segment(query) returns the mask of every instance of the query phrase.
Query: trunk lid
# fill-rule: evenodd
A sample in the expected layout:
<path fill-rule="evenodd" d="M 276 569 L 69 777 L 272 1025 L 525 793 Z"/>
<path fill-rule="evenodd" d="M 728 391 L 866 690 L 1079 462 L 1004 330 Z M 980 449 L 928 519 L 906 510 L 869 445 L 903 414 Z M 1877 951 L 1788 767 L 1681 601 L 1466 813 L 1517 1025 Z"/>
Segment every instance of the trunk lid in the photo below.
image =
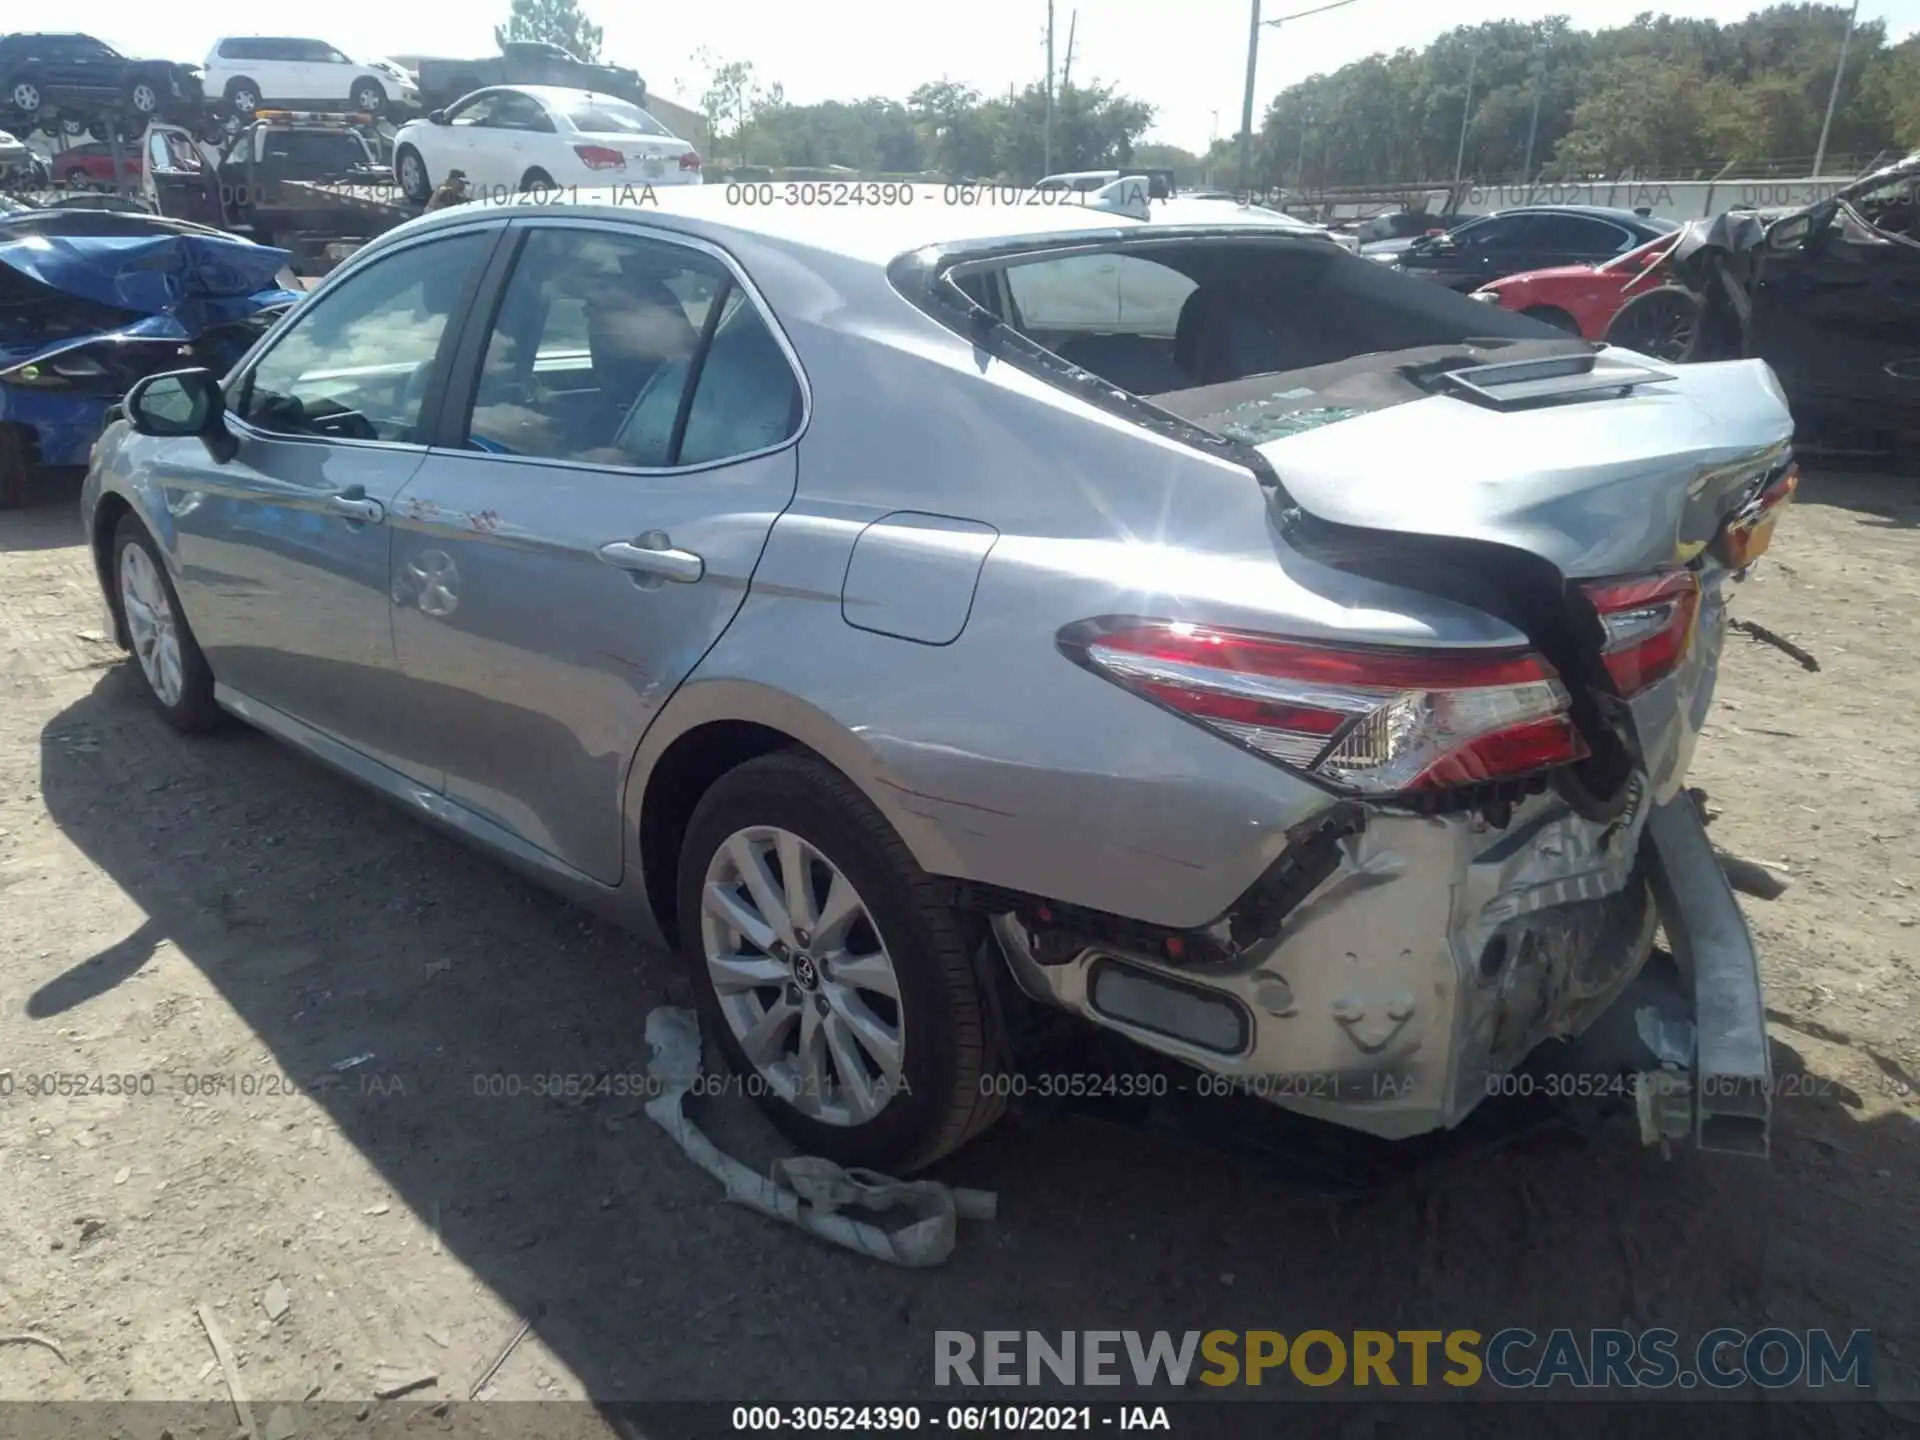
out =
<path fill-rule="evenodd" d="M 1571 580 L 1630 574 L 1692 560 L 1747 497 L 1792 436 L 1792 422 L 1777 382 L 1765 363 L 1754 359 L 1672 368 L 1612 349 L 1595 354 L 1584 342 L 1547 341 L 1498 346 L 1441 347 L 1363 356 L 1333 364 L 1154 397 L 1154 404 L 1259 451 L 1293 503 L 1314 518 L 1349 527 L 1496 543 L 1538 555 Z M 1589 372 L 1577 369 L 1583 354 L 1596 362 Z"/>

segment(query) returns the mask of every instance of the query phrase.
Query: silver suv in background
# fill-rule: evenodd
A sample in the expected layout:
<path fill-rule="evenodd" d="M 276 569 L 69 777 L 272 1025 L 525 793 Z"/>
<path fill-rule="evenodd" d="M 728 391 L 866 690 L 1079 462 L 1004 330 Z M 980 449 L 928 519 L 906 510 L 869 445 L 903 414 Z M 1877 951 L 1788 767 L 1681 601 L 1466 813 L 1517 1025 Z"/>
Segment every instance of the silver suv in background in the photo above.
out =
<path fill-rule="evenodd" d="M 81 502 L 112 624 L 158 711 L 184 731 L 238 716 L 390 796 L 396 803 L 680 951 L 709 1029 L 774 1120 L 803 1147 L 844 1161 L 911 1169 L 962 1145 L 1002 1110 L 1007 1064 L 1043 1062 L 1029 1018 L 1063 1011 L 1135 1042 L 1162 1063 L 1380 1137 L 1454 1127 L 1547 1040 L 1583 1033 L 1647 974 L 1658 928 L 1678 957 L 1656 1133 L 1764 1151 L 1768 1062 L 1754 950 L 1682 782 L 1713 691 L 1729 582 L 1759 553 L 1793 484 L 1788 409 L 1763 363 L 1661 369 L 1366 262 L 1313 233 L 1225 219 L 1175 225 L 1072 206 L 1003 210 L 945 203 L 938 189 L 868 209 L 729 206 L 719 187 L 676 187 L 652 205 L 460 206 L 411 221 L 358 252 L 224 379 L 194 371 L 141 381 L 98 446 Z"/>

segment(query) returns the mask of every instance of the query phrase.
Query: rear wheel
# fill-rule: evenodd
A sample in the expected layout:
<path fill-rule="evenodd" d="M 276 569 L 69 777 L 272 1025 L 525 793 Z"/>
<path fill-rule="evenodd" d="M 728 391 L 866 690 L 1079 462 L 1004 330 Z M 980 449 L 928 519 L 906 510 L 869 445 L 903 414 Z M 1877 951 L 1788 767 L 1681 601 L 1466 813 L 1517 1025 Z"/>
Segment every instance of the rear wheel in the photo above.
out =
<path fill-rule="evenodd" d="M 1617 312 L 1606 331 L 1605 342 L 1673 363 L 1684 363 L 1693 359 L 1700 348 L 1702 304 L 1692 292 L 1676 286 L 1662 286 L 1633 298 Z"/>
<path fill-rule="evenodd" d="M 521 179 L 519 189 L 522 194 L 532 191 L 546 191 L 555 188 L 555 183 L 547 172 L 536 167 L 528 170 Z"/>
<path fill-rule="evenodd" d="M 410 201 L 422 205 L 432 198 L 433 188 L 422 158 L 412 146 L 403 146 L 397 153 L 395 161 L 396 175 L 402 191 Z"/>
<path fill-rule="evenodd" d="M 184 733 L 209 731 L 218 724 L 221 714 L 213 698 L 213 676 L 185 618 L 157 546 L 139 520 L 131 513 L 122 516 L 114 533 L 113 568 L 116 601 L 146 693 L 168 723 Z"/>
<path fill-rule="evenodd" d="M 244 119 L 252 116 L 260 106 L 260 89 L 256 82 L 247 77 L 237 77 L 227 83 L 224 97 L 237 116 Z"/>
<path fill-rule="evenodd" d="M 966 1143 L 999 1116 L 1006 1102 L 990 1093 L 987 1012 L 960 921 L 894 831 L 852 783 L 815 756 L 780 752 L 750 761 L 717 780 L 695 809 L 680 856 L 677 894 L 680 938 L 705 1027 L 773 1124 L 804 1150 L 843 1163 L 903 1171 L 919 1168 Z"/>

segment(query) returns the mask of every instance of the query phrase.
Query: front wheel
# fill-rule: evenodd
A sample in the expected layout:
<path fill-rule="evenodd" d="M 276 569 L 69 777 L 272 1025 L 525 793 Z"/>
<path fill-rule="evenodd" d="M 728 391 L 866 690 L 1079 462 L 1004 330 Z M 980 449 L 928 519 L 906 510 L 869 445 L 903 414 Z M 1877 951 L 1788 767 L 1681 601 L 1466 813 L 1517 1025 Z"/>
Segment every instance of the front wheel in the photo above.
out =
<path fill-rule="evenodd" d="M 142 118 L 154 117 L 160 107 L 160 92 L 156 84 L 149 80 L 137 79 L 128 86 L 125 97 L 128 109 Z"/>
<path fill-rule="evenodd" d="M 221 714 L 213 697 L 213 675 L 185 618 L 156 543 L 132 513 L 122 516 L 115 530 L 113 552 L 115 598 L 147 696 L 170 725 L 186 734 L 215 729 Z"/>
<path fill-rule="evenodd" d="M 1627 302 L 1614 316 L 1604 337 L 1607 343 L 1672 363 L 1684 363 L 1693 359 L 1700 348 L 1702 307 L 1699 298 L 1684 288 L 1668 285 L 1647 291 Z"/>
<path fill-rule="evenodd" d="M 678 862 L 679 936 L 704 1024 L 771 1122 L 804 1151 L 845 1163 L 907 1172 L 964 1145 L 999 1116 L 1006 1102 L 990 1093 L 987 1013 L 961 924 L 888 823 L 850 781 L 816 757 L 782 752 L 750 761 L 717 780 L 694 812 Z"/>
<path fill-rule="evenodd" d="M 387 96 L 382 84 L 369 78 L 363 78 L 355 83 L 349 98 L 350 103 L 354 110 L 371 115 L 375 119 L 383 118 L 387 107 Z"/>
<path fill-rule="evenodd" d="M 433 188 L 422 158 L 417 151 L 409 146 L 401 148 L 396 157 L 395 164 L 397 180 L 403 192 L 410 201 L 423 205 L 432 198 Z"/>

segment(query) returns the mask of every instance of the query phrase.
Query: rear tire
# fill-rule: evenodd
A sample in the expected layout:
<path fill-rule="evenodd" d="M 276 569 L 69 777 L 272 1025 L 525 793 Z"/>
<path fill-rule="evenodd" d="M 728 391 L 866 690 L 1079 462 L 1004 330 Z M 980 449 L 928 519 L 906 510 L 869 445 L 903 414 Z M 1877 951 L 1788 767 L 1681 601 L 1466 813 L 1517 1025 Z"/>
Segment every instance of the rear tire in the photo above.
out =
<path fill-rule="evenodd" d="M 556 188 L 555 183 L 548 173 L 541 168 L 535 167 L 528 170 L 521 180 L 519 186 L 520 193 L 527 193 L 533 191 L 548 191 Z"/>
<path fill-rule="evenodd" d="M 146 528 L 131 512 L 120 518 L 114 533 L 111 574 L 115 608 L 132 642 L 134 666 L 150 702 L 173 728 L 184 733 L 203 733 L 218 727 L 223 716 L 213 697 L 213 675 L 188 624 L 158 548 Z"/>
<path fill-rule="evenodd" d="M 885 819 L 846 777 L 811 754 L 780 752 L 749 761 L 716 780 L 694 810 L 679 858 L 677 896 L 681 952 L 689 969 L 704 1028 L 774 1126 L 807 1153 L 899 1173 L 916 1170 L 962 1146 L 999 1118 L 1007 1101 L 992 1086 L 989 1016 L 960 919 Z M 810 1038 L 820 1067 L 809 1072 L 801 1055 Z M 755 878 L 770 882 L 767 904 L 753 899 Z M 764 875 L 746 879 L 743 854 L 764 868 Z M 742 917 L 763 943 L 732 924 Z M 883 1085 L 892 1055 L 898 1078 Z M 760 1060 L 749 1059 L 743 1035 Z"/>

